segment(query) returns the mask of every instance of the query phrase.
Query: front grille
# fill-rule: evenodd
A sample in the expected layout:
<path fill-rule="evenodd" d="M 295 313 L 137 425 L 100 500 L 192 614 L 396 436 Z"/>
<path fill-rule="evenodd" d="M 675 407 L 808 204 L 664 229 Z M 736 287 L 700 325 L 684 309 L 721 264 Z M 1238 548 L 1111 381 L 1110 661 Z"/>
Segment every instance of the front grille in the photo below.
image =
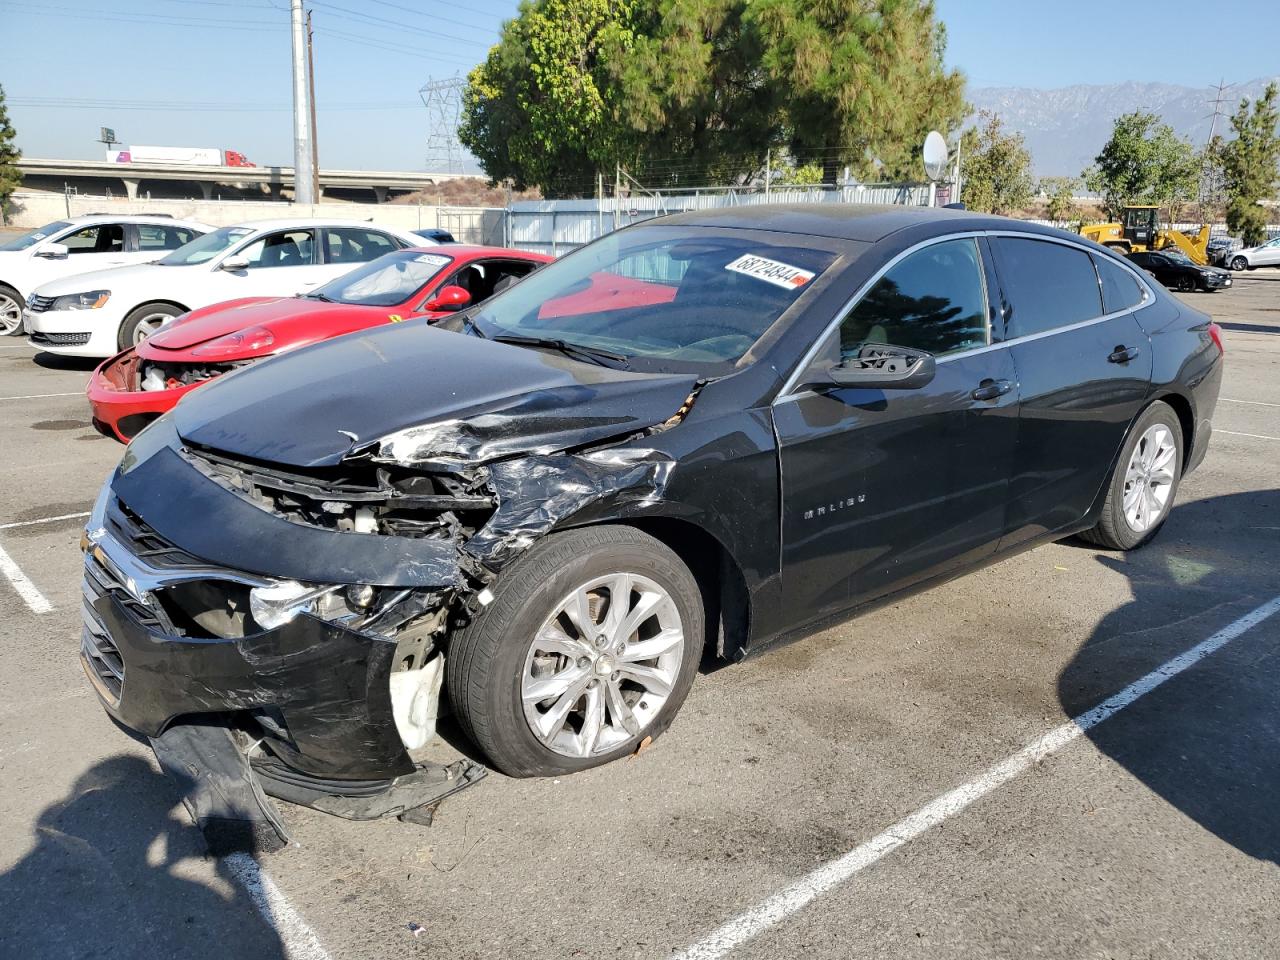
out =
<path fill-rule="evenodd" d="M 116 499 L 107 513 L 107 525 L 115 537 L 136 557 L 155 567 L 174 568 L 188 566 L 204 566 L 203 562 L 172 544 L 123 503 Z"/>
<path fill-rule="evenodd" d="M 48 333 L 36 331 L 31 333 L 31 342 L 37 345 L 60 346 L 75 346 L 88 344 L 92 334 L 88 332 L 80 333 Z"/>
<path fill-rule="evenodd" d="M 32 295 L 27 302 L 27 307 L 30 312 L 43 312 L 49 310 L 57 298 L 37 295 Z"/>
<path fill-rule="evenodd" d="M 83 664 L 91 681 L 103 696 L 114 706 L 119 704 L 125 677 L 125 667 L 119 651 L 92 609 L 86 604 L 83 610 L 83 618 L 81 656 Z"/>

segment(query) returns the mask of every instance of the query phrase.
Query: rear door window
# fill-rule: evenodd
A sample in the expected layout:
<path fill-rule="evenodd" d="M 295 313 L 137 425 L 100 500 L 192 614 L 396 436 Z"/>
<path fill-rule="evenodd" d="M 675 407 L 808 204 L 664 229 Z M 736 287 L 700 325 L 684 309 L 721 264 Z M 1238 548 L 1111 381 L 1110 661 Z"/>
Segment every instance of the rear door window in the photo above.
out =
<path fill-rule="evenodd" d="M 399 245 L 388 235 L 379 231 L 362 228 L 331 228 L 326 230 L 327 263 L 334 264 L 367 262 L 399 249 Z"/>
<path fill-rule="evenodd" d="M 920 349 L 936 355 L 944 355 L 988 344 L 987 301 L 980 258 L 975 239 L 966 238 L 935 243 L 913 253 L 892 267 L 845 316 L 840 325 L 840 347 L 842 360 L 858 356 L 865 345 L 883 344 Z"/>
<path fill-rule="evenodd" d="M 137 226 L 138 250 L 143 251 L 174 250 L 193 239 L 196 235 L 191 229 L 165 225 L 141 224 Z"/>
<path fill-rule="evenodd" d="M 1146 296 L 1145 291 L 1133 273 L 1103 256 L 1094 256 L 1094 261 L 1101 284 L 1105 312 L 1109 314 L 1130 309 L 1142 303 Z"/>
<path fill-rule="evenodd" d="M 998 270 L 1007 303 L 1006 336 L 1010 339 L 1038 334 L 1099 317 L 1104 313 L 1099 282 L 1090 255 L 1082 249 L 1055 242 L 1011 237 L 992 237 L 991 242 L 998 259 Z"/>

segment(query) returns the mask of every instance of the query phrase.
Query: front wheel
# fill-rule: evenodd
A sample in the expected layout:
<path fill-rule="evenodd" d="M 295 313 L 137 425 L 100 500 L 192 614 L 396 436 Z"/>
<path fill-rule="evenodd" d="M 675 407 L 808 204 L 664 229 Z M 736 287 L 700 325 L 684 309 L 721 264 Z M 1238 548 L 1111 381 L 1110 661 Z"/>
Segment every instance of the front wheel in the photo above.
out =
<path fill-rule="evenodd" d="M 164 322 L 183 313 L 182 309 L 174 305 L 163 303 L 145 304 L 133 310 L 126 317 L 120 328 L 118 336 L 118 346 L 121 351 L 136 346 L 159 329 Z"/>
<path fill-rule="evenodd" d="M 1167 403 L 1157 401 L 1146 409 L 1132 427 L 1109 483 L 1101 515 L 1096 526 L 1082 534 L 1085 539 L 1109 549 L 1130 550 L 1144 545 L 1152 539 L 1163 525 L 1172 507 L 1180 479 L 1184 440 L 1177 415 Z"/>
<path fill-rule="evenodd" d="M 1248 269 L 1249 265 L 1247 259 L 1241 256 L 1237 256 L 1231 260 L 1230 266 L 1233 271 L 1244 271 Z"/>
<path fill-rule="evenodd" d="M 23 329 L 22 314 L 24 303 L 22 296 L 14 289 L 6 285 L 0 284 L 0 336 L 15 336 L 21 334 Z"/>
<path fill-rule="evenodd" d="M 1195 280 L 1188 276 L 1180 276 L 1177 281 L 1176 286 L 1178 291 L 1183 292 L 1193 292 L 1196 288 L 1196 284 Z"/>
<path fill-rule="evenodd" d="M 706 627 L 701 596 L 697 581 L 677 555 L 655 538 L 626 526 L 603 526 L 548 535 L 493 583 L 494 601 L 452 639 L 447 658 L 447 690 L 462 728 L 496 768 L 511 776 L 553 776 L 597 766 L 634 752 L 646 738 L 656 738 L 671 722 L 690 689 L 700 661 Z"/>

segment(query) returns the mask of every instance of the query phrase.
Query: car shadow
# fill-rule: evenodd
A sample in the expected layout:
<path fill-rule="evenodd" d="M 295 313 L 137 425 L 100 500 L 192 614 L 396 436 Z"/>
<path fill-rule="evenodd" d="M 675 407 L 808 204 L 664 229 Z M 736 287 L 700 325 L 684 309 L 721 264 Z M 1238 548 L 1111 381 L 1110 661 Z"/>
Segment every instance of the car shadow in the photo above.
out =
<path fill-rule="evenodd" d="M 138 756 L 118 755 L 99 762 L 78 777 L 66 797 L 46 807 L 35 824 L 35 846 L 0 877 L 0 956 L 36 960 L 72 957 L 124 958 L 175 957 L 197 960 L 231 957 L 285 958 L 279 936 L 264 921 L 225 867 L 220 864 L 218 890 L 194 877 L 204 850 L 203 839 L 180 809 L 174 814 L 175 792 L 169 780 Z"/>
<path fill-rule="evenodd" d="M 68 371 L 92 372 L 103 361 L 98 358 L 72 357 L 42 351 L 35 354 L 32 358 L 33 362 L 44 369 Z"/>
<path fill-rule="evenodd" d="M 1275 798 L 1280 794 L 1280 699 L 1274 694 L 1280 679 L 1280 615 L 1260 624 L 1085 734 L 1101 752 L 1202 828 L 1254 858 L 1280 864 L 1280 817 L 1276 816 Z M 1280 593 L 1280 489 L 1214 497 L 1177 506 L 1160 536 L 1144 549 L 1127 555 L 1098 555 L 1098 562 L 1128 577 L 1133 599 L 1105 617 L 1058 678 L 1058 695 L 1065 713 L 1075 717 Z"/>

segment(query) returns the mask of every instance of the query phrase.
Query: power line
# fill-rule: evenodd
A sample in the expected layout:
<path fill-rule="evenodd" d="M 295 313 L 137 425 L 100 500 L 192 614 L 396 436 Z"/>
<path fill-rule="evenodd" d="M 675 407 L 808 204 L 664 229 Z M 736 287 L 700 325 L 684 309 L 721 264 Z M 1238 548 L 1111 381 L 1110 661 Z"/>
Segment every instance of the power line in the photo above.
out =
<path fill-rule="evenodd" d="M 383 18 L 318 0 L 313 0 L 313 5 L 318 8 L 329 10 L 332 15 L 367 25 L 393 28 L 398 32 L 407 31 L 427 36 L 480 47 L 489 48 L 491 44 L 476 40 L 417 27 L 397 21 Z"/>
<path fill-rule="evenodd" d="M 81 16 L 88 14 L 100 20 L 161 26 L 198 27 L 205 29 L 222 29 L 259 32 L 258 26 L 279 26 L 278 22 L 262 20 L 240 20 L 238 24 L 228 24 L 224 18 L 179 17 L 162 14 L 134 14 L 98 9 L 90 10 L 47 5 L 29 6 L 19 3 L 10 3 L 7 7 L 32 16 L 48 16 L 63 20 L 62 14 Z"/>

